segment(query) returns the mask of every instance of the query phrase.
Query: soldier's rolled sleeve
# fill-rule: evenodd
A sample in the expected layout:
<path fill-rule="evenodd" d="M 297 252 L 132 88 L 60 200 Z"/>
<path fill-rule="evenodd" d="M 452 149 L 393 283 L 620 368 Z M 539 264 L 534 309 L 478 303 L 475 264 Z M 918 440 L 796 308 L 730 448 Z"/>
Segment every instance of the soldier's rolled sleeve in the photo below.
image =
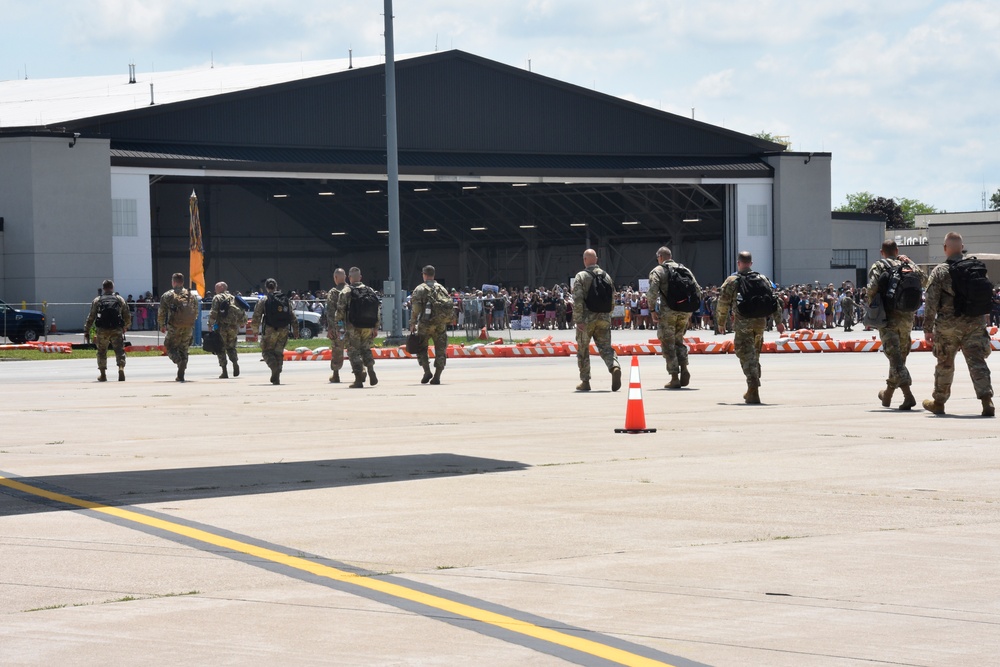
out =
<path fill-rule="evenodd" d="M 126 330 L 130 328 L 132 320 L 131 315 L 127 302 L 124 301 L 124 299 L 119 298 L 121 315 L 122 320 L 123 324 L 122 328 Z"/>
<path fill-rule="evenodd" d="M 660 294 L 660 278 L 661 272 L 654 268 L 649 275 L 649 287 L 646 296 L 650 312 L 656 312 Z"/>
<path fill-rule="evenodd" d="M 88 317 L 86 319 L 84 329 L 85 335 L 89 335 L 89 333 L 96 320 L 98 305 L 98 300 L 94 300 L 91 306 Z"/>
<path fill-rule="evenodd" d="M 253 314 L 251 324 L 252 331 L 256 332 L 260 330 L 260 326 L 265 312 L 265 303 L 267 297 L 263 297 L 256 303 Z"/>

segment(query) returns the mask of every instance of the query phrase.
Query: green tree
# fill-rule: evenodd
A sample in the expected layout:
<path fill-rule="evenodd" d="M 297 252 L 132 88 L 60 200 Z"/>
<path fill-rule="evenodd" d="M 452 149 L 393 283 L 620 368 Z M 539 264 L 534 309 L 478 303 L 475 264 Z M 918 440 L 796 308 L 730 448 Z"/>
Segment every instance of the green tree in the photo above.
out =
<path fill-rule="evenodd" d="M 939 212 L 936 208 L 915 199 L 905 198 L 900 198 L 898 202 L 895 198 L 878 197 L 867 191 L 847 194 L 845 203 L 835 209 L 839 212 L 873 213 L 882 215 L 886 220 L 887 229 L 899 229 L 914 228 L 915 215 Z"/>
<path fill-rule="evenodd" d="M 991 197 L 990 200 L 990 207 L 994 210 L 1000 210 L 1000 187 Z"/>

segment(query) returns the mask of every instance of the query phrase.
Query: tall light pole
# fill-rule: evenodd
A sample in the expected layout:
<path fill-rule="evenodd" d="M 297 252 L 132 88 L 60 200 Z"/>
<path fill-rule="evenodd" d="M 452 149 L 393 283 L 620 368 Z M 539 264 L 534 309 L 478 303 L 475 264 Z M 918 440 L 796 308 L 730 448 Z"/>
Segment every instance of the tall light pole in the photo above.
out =
<path fill-rule="evenodd" d="M 389 263 L 389 280 L 385 291 L 387 297 L 391 287 L 392 306 L 393 310 L 392 327 L 386 342 L 390 344 L 399 344 L 403 342 L 402 331 L 402 289 L 399 208 L 398 148 L 397 141 L 396 102 L 392 0 L 384 0 L 385 77 L 387 177 L 388 199 Z"/>

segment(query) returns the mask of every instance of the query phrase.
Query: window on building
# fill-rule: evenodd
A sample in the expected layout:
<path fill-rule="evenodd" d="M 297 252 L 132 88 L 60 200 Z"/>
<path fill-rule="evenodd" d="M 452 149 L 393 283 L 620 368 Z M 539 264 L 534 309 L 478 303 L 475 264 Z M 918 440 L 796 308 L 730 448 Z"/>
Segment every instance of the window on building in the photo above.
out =
<path fill-rule="evenodd" d="M 137 200 L 133 199 L 112 199 L 112 230 L 113 236 L 128 237 L 138 236 L 137 205 Z"/>
<path fill-rule="evenodd" d="M 768 213 L 768 206 L 765 204 L 751 204 L 747 206 L 747 236 L 769 236 Z"/>
<path fill-rule="evenodd" d="M 832 251 L 831 268 L 868 268 L 867 253 L 867 249 L 836 249 Z"/>

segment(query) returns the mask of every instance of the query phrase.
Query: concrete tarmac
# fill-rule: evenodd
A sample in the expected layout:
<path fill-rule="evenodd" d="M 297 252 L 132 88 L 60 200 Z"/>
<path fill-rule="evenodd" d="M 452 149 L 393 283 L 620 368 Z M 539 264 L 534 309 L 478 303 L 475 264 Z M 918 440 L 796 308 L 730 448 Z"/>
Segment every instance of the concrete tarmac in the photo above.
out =
<path fill-rule="evenodd" d="M 103 664 L 479 665 L 635 664 L 812 666 L 996 664 L 1000 648 L 1000 433 L 995 419 L 983 418 L 962 360 L 946 416 L 883 409 L 876 398 L 888 368 L 878 353 L 764 354 L 761 407 L 742 404 L 743 379 L 734 355 L 692 355 L 690 388 L 669 391 L 662 358 L 640 357 L 645 416 L 655 434 L 621 436 L 628 388 L 613 394 L 600 358 L 592 358 L 594 391 L 580 395 L 574 358 L 449 360 L 442 386 L 419 385 L 420 371 L 414 360 L 377 361 L 379 386 L 358 390 L 328 383 L 328 362 L 286 362 L 281 386 L 272 386 L 258 353 L 242 355 L 242 377 L 220 381 L 214 357 L 193 357 L 183 385 L 166 358 L 130 358 L 125 382 L 97 383 L 94 361 L 0 362 L 0 476 L 0 654 L 4 665 Z M 909 362 L 918 401 L 930 396 L 933 356 L 914 352 Z M 649 332 L 615 333 L 620 342 L 645 341 Z"/>

